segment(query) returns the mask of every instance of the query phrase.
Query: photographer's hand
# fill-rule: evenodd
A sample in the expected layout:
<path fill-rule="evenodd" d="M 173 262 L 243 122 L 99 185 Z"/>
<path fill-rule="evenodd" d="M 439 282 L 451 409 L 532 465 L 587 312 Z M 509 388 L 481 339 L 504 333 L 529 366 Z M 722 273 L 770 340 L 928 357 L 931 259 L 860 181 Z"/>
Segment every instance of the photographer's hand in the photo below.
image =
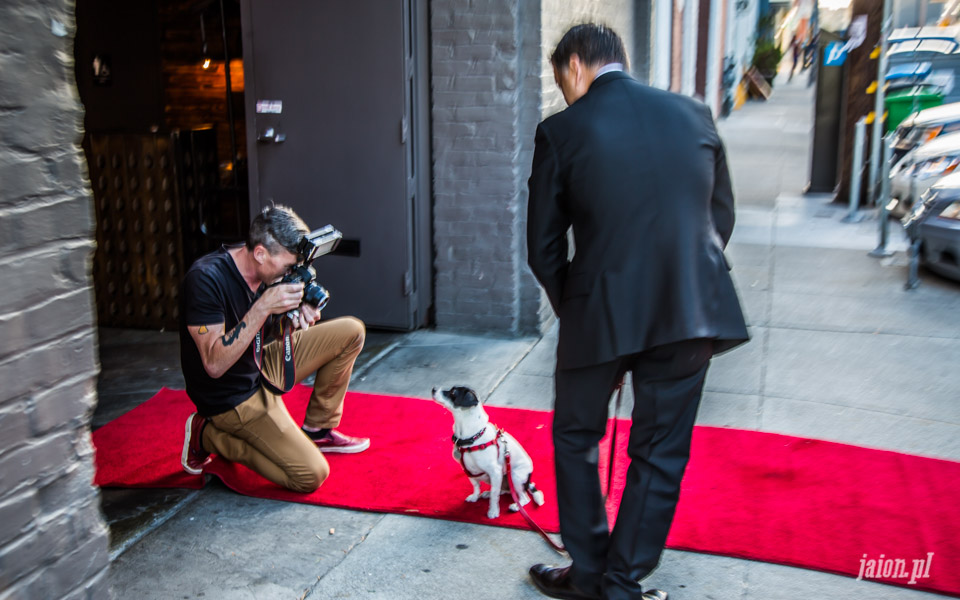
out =
<path fill-rule="evenodd" d="M 305 329 L 320 320 L 321 314 L 319 310 L 307 303 L 304 303 L 300 306 L 299 313 L 300 328 Z"/>
<path fill-rule="evenodd" d="M 267 288 L 254 305 L 259 305 L 269 314 L 283 314 L 287 312 L 298 308 L 302 300 L 303 292 L 303 283 L 289 283 L 287 284 L 280 284 Z"/>

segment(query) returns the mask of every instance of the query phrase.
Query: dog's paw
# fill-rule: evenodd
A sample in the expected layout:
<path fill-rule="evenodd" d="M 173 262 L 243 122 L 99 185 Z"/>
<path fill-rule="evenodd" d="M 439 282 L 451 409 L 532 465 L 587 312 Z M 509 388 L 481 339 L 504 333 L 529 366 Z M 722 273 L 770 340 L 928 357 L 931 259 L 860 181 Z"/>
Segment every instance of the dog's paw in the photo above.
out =
<path fill-rule="evenodd" d="M 537 506 L 541 506 L 545 503 L 543 492 L 538 490 L 531 493 L 534 502 Z"/>
<path fill-rule="evenodd" d="M 519 510 L 519 506 L 515 503 L 511 503 L 508 508 L 512 512 L 518 512 Z"/>
<path fill-rule="evenodd" d="M 490 519 L 495 519 L 499 517 L 500 513 L 499 506 L 495 506 L 497 507 L 492 507 L 488 510 L 487 514 L 487 518 Z"/>
<path fill-rule="evenodd" d="M 465 500 L 467 502 L 475 502 L 480 498 L 481 494 L 479 493 L 473 493 L 466 497 Z"/>
<path fill-rule="evenodd" d="M 490 495 L 490 491 L 489 490 L 485 490 L 481 492 L 479 497 L 483 499 L 489 499 Z"/>

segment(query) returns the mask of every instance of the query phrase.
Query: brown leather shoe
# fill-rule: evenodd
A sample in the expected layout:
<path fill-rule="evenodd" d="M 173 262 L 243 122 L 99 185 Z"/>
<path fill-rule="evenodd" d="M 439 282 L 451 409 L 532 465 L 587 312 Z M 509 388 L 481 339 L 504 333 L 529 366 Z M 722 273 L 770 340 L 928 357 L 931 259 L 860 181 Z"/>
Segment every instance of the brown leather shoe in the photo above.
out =
<path fill-rule="evenodd" d="M 553 567 L 543 564 L 536 564 L 530 568 L 529 572 L 533 582 L 540 592 L 550 597 L 565 600 L 599 600 L 600 596 L 588 594 L 576 587 L 569 577 L 570 567 Z"/>

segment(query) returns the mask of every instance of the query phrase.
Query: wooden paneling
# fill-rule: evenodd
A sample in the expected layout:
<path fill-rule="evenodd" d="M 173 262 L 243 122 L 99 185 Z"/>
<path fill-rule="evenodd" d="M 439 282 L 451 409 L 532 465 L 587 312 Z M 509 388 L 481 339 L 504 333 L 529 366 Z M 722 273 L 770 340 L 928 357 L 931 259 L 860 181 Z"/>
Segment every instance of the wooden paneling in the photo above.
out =
<path fill-rule="evenodd" d="M 99 325 L 104 326 L 151 328 L 176 328 L 178 320 L 179 279 L 194 259 L 213 248 L 216 243 L 201 234 L 201 203 L 208 199 L 217 177 L 214 140 L 209 130 L 176 134 L 90 134 L 87 139 L 90 178 L 94 192 L 97 223 L 97 246 L 93 266 Z"/>

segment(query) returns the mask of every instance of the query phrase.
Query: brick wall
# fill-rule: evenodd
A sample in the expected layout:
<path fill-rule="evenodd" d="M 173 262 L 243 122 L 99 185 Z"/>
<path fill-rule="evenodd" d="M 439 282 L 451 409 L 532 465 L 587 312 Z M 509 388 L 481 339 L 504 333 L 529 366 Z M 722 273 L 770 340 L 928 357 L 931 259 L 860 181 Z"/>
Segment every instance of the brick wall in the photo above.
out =
<path fill-rule="evenodd" d="M 525 173 L 528 169 L 539 96 L 523 84 L 533 75 L 529 65 L 538 54 L 537 23 L 539 13 L 531 3 L 508 0 L 431 0 L 431 37 L 432 141 L 434 184 L 435 314 L 437 326 L 447 329 L 509 333 L 529 332 L 536 328 L 539 295 L 525 262 Z"/>
<path fill-rule="evenodd" d="M 73 4 L 66 0 L 9 0 L 0 4 L 0 277 L 4 282 L 0 296 L 0 457 L 0 599 L 98 599 L 110 597 L 106 577 L 108 561 L 107 531 L 100 515 L 98 491 L 92 486 L 93 453 L 88 421 L 96 400 L 95 379 L 97 371 L 90 262 L 93 249 L 92 202 L 79 143 L 82 112 L 75 89 L 72 45 L 74 29 Z"/>

